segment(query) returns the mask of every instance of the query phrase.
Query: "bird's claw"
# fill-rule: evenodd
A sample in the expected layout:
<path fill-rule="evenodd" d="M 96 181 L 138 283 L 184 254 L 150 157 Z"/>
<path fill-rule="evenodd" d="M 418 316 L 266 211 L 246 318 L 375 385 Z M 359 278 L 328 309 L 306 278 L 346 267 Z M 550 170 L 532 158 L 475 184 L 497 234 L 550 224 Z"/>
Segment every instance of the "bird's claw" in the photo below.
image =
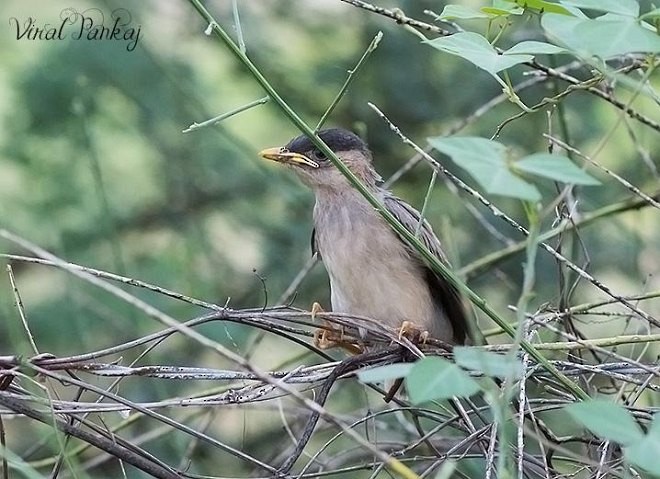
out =
<path fill-rule="evenodd" d="M 322 307 L 319 303 L 315 301 L 312 305 L 311 310 L 311 317 L 312 321 L 315 321 L 316 317 L 316 315 L 320 312 L 324 312 L 323 308 Z"/>
<path fill-rule="evenodd" d="M 336 330 L 333 329 L 329 330 L 324 328 L 320 328 L 314 331 L 314 345 L 319 348 L 324 350 L 332 348 L 342 344 L 343 332 L 343 328 L 339 333 L 339 337 L 336 336 Z"/>
<path fill-rule="evenodd" d="M 315 330 L 313 335 L 314 341 L 314 345 L 320 349 L 325 350 L 337 347 L 341 347 L 354 354 L 358 354 L 362 352 L 362 348 L 358 345 L 346 340 L 343 325 L 337 326 L 323 319 L 323 327 Z M 314 322 L 317 314 L 324 311 L 318 302 L 314 302 L 311 309 L 311 317 Z"/>
<path fill-rule="evenodd" d="M 412 342 L 418 344 L 425 344 L 430 336 L 428 330 L 420 330 L 413 322 L 409 321 L 403 321 L 399 330 L 398 339 L 400 340 L 404 337 L 408 339 Z"/>

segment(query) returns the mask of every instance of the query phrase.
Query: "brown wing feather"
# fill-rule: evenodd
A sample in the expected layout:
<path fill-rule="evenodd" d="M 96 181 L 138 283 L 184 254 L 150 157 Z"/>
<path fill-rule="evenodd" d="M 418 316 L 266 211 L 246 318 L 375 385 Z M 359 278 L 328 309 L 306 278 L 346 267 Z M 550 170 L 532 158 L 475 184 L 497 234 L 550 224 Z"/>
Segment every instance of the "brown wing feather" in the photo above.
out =
<path fill-rule="evenodd" d="M 444 312 L 452 325 L 454 335 L 454 339 L 457 344 L 464 344 L 468 336 L 467 323 L 464 306 L 460 294 L 454 286 L 443 277 L 432 270 L 423 260 L 417 251 L 409 245 L 407 241 L 400 237 L 409 249 L 412 256 L 418 259 L 423 266 L 426 279 L 435 302 Z M 417 230 L 421 215 L 412 207 L 400 199 L 388 193 L 384 198 L 384 204 L 387 210 L 400 221 L 405 228 L 412 233 Z M 445 264 L 449 265 L 440 243 L 428 222 L 424 219 L 420 229 L 419 238 L 432 253 Z"/>

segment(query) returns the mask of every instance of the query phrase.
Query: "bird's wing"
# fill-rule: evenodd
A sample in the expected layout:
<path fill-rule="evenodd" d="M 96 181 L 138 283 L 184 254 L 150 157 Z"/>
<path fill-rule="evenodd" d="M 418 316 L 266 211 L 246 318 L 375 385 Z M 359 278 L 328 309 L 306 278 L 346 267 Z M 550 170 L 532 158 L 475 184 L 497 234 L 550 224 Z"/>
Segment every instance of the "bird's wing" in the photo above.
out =
<path fill-rule="evenodd" d="M 416 258 L 423 264 L 424 272 L 435 302 L 440 306 L 451 323 L 454 331 L 454 338 L 457 344 L 463 344 L 468 336 L 467 323 L 464 306 L 460 295 L 456 288 L 443 277 L 433 271 L 426 263 L 415 249 L 404 239 L 400 237 L 409 249 L 412 256 Z M 384 204 L 387 210 L 409 231 L 414 234 L 417 229 L 421 219 L 419 212 L 402 200 L 388 193 L 384 198 Z M 428 249 L 432 253 L 445 264 L 449 264 L 441 246 L 440 242 L 427 221 L 423 220 L 419 230 L 419 238 Z"/>
<path fill-rule="evenodd" d="M 400 198 L 390 194 L 385 196 L 384 200 L 384 204 L 387 210 L 409 231 L 414 234 L 419 227 L 419 238 L 430 251 L 445 264 L 450 265 L 442 249 L 440 241 L 434 233 L 429 223 L 424 219 L 420 227 L 421 216 L 419 212 Z M 414 256 L 420 256 L 416 251 Z"/>

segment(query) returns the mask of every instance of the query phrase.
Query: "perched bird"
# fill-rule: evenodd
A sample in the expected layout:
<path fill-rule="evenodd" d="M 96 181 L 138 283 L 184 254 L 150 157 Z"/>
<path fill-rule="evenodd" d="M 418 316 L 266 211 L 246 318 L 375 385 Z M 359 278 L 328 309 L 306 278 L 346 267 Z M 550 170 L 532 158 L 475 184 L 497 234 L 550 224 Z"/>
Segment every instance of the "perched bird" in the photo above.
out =
<path fill-rule="evenodd" d="M 464 344 L 467 337 L 467 327 L 463 305 L 459 293 L 452 285 L 426 265 L 418 253 L 390 227 L 382 217 L 317 147 L 305 135 L 294 138 L 284 147 L 266 149 L 259 154 L 264 158 L 288 165 L 314 193 L 316 198 L 313 215 L 312 249 L 319 254 L 330 278 L 332 311 L 370 317 L 394 328 L 410 325 L 434 338 L 453 344 Z M 419 238 L 433 254 L 446 263 L 446 259 L 438 239 L 425 219 L 419 226 L 420 214 L 415 209 L 380 186 L 381 178 L 372 166 L 372 155 L 366 143 L 352 132 L 337 127 L 320 131 L 318 135 L 327 145 L 400 223 L 413 233 L 419 229 Z"/>

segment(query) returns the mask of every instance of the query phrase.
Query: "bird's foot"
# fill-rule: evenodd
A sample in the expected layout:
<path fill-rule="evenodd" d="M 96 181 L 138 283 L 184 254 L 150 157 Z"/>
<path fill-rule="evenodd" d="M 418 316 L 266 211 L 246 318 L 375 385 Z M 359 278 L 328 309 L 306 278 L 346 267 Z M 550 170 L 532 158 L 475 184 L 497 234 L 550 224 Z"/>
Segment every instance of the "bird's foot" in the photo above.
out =
<path fill-rule="evenodd" d="M 322 320 L 323 327 L 314 331 L 314 345 L 320 349 L 324 350 L 333 348 L 340 347 L 353 354 L 359 354 L 364 351 L 359 345 L 345 339 L 343 325 L 338 327 L 326 320 Z M 311 309 L 312 322 L 316 319 L 317 314 L 324 311 L 318 302 L 314 302 Z"/>
<path fill-rule="evenodd" d="M 423 330 L 417 327 L 413 322 L 409 321 L 403 321 L 399 330 L 398 339 L 400 340 L 404 337 L 408 339 L 415 344 L 426 344 L 429 337 L 429 333 L 427 330 Z"/>
<path fill-rule="evenodd" d="M 398 339 L 400 340 L 405 337 L 414 344 L 425 344 L 430 336 L 428 331 L 420 329 L 412 321 L 403 321 L 398 332 Z M 401 387 L 403 383 L 403 378 L 398 378 L 388 389 L 384 397 L 384 402 L 389 403 L 394 398 Z"/>

